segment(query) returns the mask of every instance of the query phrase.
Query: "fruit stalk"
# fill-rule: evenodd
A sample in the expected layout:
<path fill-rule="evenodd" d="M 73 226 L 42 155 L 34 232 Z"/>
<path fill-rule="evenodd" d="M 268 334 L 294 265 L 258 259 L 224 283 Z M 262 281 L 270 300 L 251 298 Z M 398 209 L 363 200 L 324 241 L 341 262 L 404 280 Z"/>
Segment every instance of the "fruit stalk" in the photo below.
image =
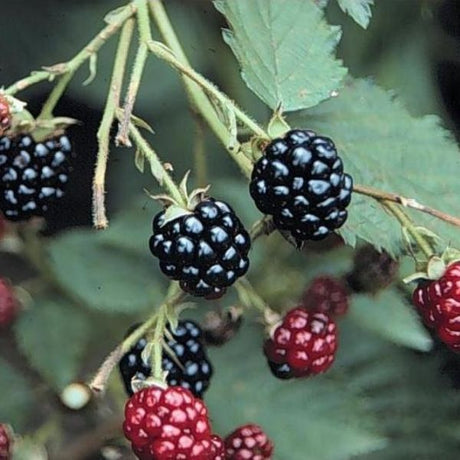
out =
<path fill-rule="evenodd" d="M 156 324 L 159 312 L 163 310 L 167 312 L 169 308 L 176 306 L 182 301 L 186 294 L 179 289 L 176 283 L 172 283 L 168 292 L 168 296 L 153 315 L 137 328 L 116 347 L 106 358 L 89 384 L 89 387 L 95 392 L 99 393 L 104 391 L 112 371 L 124 354 L 128 352 L 133 346 L 137 342 Z M 161 358 L 160 365 L 161 367 Z"/>
<path fill-rule="evenodd" d="M 435 254 L 431 246 L 426 240 L 420 233 L 414 225 L 406 214 L 394 203 L 389 201 L 383 200 L 382 202 L 385 207 L 393 214 L 400 223 L 402 227 L 407 229 L 408 233 L 414 238 L 414 240 L 424 254 L 429 259 Z"/>
<path fill-rule="evenodd" d="M 141 151 L 151 166 L 152 171 L 156 171 L 153 174 L 161 186 L 168 191 L 171 196 L 176 202 L 182 204 L 185 208 L 187 205 L 186 200 L 179 188 L 163 165 L 156 153 L 150 146 L 133 123 L 129 123 L 129 132 L 136 145 Z M 159 171 L 161 171 L 161 175 L 157 175 Z"/>
<path fill-rule="evenodd" d="M 118 48 L 116 54 L 110 86 L 106 104 L 100 126 L 97 133 L 98 145 L 98 149 L 96 165 L 93 182 L 93 224 L 96 229 L 105 229 L 108 225 L 105 208 L 105 178 L 109 153 L 110 135 L 110 130 L 116 115 L 116 111 L 119 105 L 120 96 L 130 44 L 134 27 L 134 20 L 130 18 L 125 22 L 120 36 Z"/>

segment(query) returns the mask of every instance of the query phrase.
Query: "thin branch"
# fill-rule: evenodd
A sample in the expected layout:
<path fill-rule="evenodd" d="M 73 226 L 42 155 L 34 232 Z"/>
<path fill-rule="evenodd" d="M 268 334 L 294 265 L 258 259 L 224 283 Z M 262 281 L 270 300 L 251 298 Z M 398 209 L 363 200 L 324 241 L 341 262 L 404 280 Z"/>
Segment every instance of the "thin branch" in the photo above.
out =
<path fill-rule="evenodd" d="M 387 210 L 392 214 L 393 214 L 400 223 L 402 227 L 407 229 L 408 233 L 412 236 L 416 243 L 424 254 L 429 259 L 434 255 L 434 251 L 429 243 L 417 229 L 410 219 L 403 211 L 400 207 L 395 205 L 394 202 L 388 201 L 383 200 L 382 203 Z"/>
<path fill-rule="evenodd" d="M 390 201 L 401 205 L 410 208 L 420 211 L 438 218 L 455 226 L 460 227 L 460 218 L 450 215 L 439 210 L 422 204 L 414 199 L 405 197 L 394 193 L 386 192 L 367 186 L 355 184 L 353 188 L 354 192 L 368 196 L 380 200 Z"/>
<path fill-rule="evenodd" d="M 31 72 L 29 76 L 22 79 L 9 86 L 5 91 L 6 94 L 13 95 L 33 85 L 46 80 L 53 80 L 56 75 L 62 75 L 67 73 L 74 72 L 88 59 L 93 55 L 98 52 L 101 47 L 106 43 L 108 39 L 116 33 L 122 26 L 136 11 L 135 5 L 130 3 L 118 14 L 116 19 L 101 30 L 83 49 L 67 62 L 54 65 L 50 67 L 44 67 L 43 70 Z"/>
<path fill-rule="evenodd" d="M 134 27 L 134 19 L 128 19 L 123 26 L 115 59 L 110 87 L 101 123 L 97 134 L 98 144 L 98 151 L 96 165 L 93 182 L 93 223 L 96 229 L 105 229 L 108 225 L 105 208 L 105 178 L 109 153 L 110 135 L 110 130 L 115 118 L 116 111 L 119 105 L 120 96 L 130 44 Z"/>
<path fill-rule="evenodd" d="M 154 176 L 162 187 L 167 190 L 170 195 L 179 203 L 185 206 L 187 205 L 185 197 L 182 194 L 179 188 L 170 175 L 159 158 L 154 150 L 144 138 L 140 132 L 134 124 L 130 122 L 129 127 L 129 133 L 136 145 L 142 152 L 144 156 L 151 165 L 151 169 Z"/>
<path fill-rule="evenodd" d="M 140 40 L 139 46 L 136 55 L 124 104 L 124 115 L 121 121 L 118 133 L 116 137 L 116 142 L 123 145 L 129 146 L 129 137 L 128 139 L 129 124 L 140 85 L 146 62 L 148 55 L 148 48 L 146 44 L 151 38 L 151 34 L 147 0 L 135 0 L 135 4 L 137 8 L 137 21 Z"/>

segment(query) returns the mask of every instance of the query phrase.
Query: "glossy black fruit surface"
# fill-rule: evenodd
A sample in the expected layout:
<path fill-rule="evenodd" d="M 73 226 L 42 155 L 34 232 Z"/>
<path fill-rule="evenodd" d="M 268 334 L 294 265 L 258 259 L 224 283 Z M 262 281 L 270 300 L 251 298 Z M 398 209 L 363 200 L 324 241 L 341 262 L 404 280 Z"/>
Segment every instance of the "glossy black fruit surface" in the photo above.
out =
<path fill-rule="evenodd" d="M 351 176 L 343 172 L 343 165 L 332 140 L 316 135 L 313 131 L 303 130 L 291 130 L 284 137 L 273 140 L 264 150 L 264 156 L 257 161 L 253 170 L 250 186 L 250 193 L 258 209 L 265 214 L 272 215 L 275 226 L 280 230 L 288 231 L 297 241 L 314 240 L 321 240 L 343 225 L 347 217 L 346 208 L 350 202 L 353 182 Z"/>
<path fill-rule="evenodd" d="M 69 162 L 72 152 L 72 148 L 69 138 L 64 135 L 52 138 L 44 142 L 36 143 L 31 136 L 24 135 L 13 139 L 4 136 L 0 138 L 0 209 L 6 218 L 13 221 L 25 220 L 33 216 L 43 216 L 51 203 L 64 195 L 64 189 L 67 182 L 70 168 Z"/>
<path fill-rule="evenodd" d="M 222 201 L 218 201 L 211 198 L 198 203 L 194 212 L 165 223 L 165 211 L 158 212 L 153 221 L 153 234 L 150 240 L 150 247 L 152 254 L 158 258 L 160 268 L 165 275 L 174 280 L 179 281 L 182 289 L 192 295 L 210 298 L 218 298 L 222 296 L 228 287 L 247 272 L 249 265 L 248 253 L 250 248 L 250 237 L 237 216 L 229 205 Z"/>

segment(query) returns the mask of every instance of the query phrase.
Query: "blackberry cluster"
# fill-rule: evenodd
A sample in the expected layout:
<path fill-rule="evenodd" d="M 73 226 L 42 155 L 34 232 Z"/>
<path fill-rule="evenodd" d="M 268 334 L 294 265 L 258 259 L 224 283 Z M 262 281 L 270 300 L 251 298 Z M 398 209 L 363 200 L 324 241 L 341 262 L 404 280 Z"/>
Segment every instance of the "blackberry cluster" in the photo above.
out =
<path fill-rule="evenodd" d="M 291 130 L 282 138 L 275 139 L 265 148 L 264 156 L 255 163 L 250 185 L 250 193 L 260 211 L 273 216 L 273 222 L 278 229 L 289 232 L 299 243 L 306 240 L 321 240 L 343 225 L 347 217 L 346 207 L 350 204 L 352 188 L 352 177 L 343 172 L 343 165 L 333 142 L 329 138 L 318 136 L 311 130 Z"/>
<path fill-rule="evenodd" d="M 321 312 L 310 312 L 301 307 L 296 307 L 288 312 L 279 326 L 275 328 L 271 337 L 264 343 L 264 352 L 267 358 L 269 366 L 274 376 L 281 379 L 287 379 L 312 376 L 326 371 L 333 363 L 337 346 L 337 328 L 335 322 L 329 314 Z"/>
<path fill-rule="evenodd" d="M 72 148 L 69 138 L 64 135 L 52 138 L 43 142 L 36 142 L 28 134 L 12 139 L 5 136 L 0 137 L 0 209 L 6 218 L 13 221 L 25 220 L 33 216 L 43 216 L 48 209 L 50 203 L 64 195 L 64 187 L 67 182 L 70 169 L 69 161 L 72 152 Z"/>
<path fill-rule="evenodd" d="M 162 367 L 164 371 L 168 371 L 167 382 L 169 386 L 178 386 L 188 389 L 197 397 L 202 398 L 203 394 L 208 388 L 213 371 L 212 366 L 207 356 L 205 349 L 202 344 L 203 336 L 201 329 L 195 322 L 188 320 L 181 320 L 174 332 L 168 327 L 168 333 L 164 338 L 166 345 L 175 354 L 174 358 L 164 349 L 162 359 Z M 143 361 L 141 355 L 147 343 L 146 338 L 141 338 L 123 357 L 119 363 L 119 367 L 126 390 L 129 395 L 133 394 L 131 383 L 133 376 L 143 381 L 151 374 L 151 367 Z M 128 334 L 138 326 L 136 325 L 131 328 Z"/>
<path fill-rule="evenodd" d="M 180 282 L 180 286 L 184 291 L 193 295 L 213 299 L 221 297 L 228 287 L 247 272 L 249 265 L 248 253 L 250 248 L 250 237 L 231 207 L 223 201 L 219 201 L 209 198 L 199 203 L 191 214 L 185 215 L 165 223 L 165 210 L 158 213 L 153 220 L 153 235 L 150 239 L 150 248 L 153 255 L 159 258 L 161 271 L 169 277 Z"/>

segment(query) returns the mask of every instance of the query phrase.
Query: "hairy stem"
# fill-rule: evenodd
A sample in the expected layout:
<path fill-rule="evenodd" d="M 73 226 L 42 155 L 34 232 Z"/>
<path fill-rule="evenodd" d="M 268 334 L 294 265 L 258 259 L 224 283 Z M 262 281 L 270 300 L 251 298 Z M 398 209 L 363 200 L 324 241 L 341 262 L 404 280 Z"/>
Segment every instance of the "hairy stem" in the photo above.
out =
<path fill-rule="evenodd" d="M 439 210 L 422 204 L 415 199 L 409 198 L 393 193 L 386 192 L 367 186 L 356 184 L 353 188 L 354 192 L 380 200 L 390 201 L 428 214 L 438 218 L 451 224 L 460 227 L 460 218 L 450 215 Z"/>
<path fill-rule="evenodd" d="M 272 311 L 268 305 L 256 291 L 254 288 L 246 278 L 242 278 L 235 283 L 235 287 L 237 291 L 240 302 L 247 308 L 251 307 L 255 308 L 260 312 L 265 315 L 266 313 Z"/>
<path fill-rule="evenodd" d="M 262 236 L 271 234 L 275 229 L 274 225 L 273 220 L 270 216 L 265 216 L 260 219 L 253 224 L 249 233 L 252 241 L 253 241 Z"/>
<path fill-rule="evenodd" d="M 136 55 L 124 104 L 124 114 L 120 124 L 119 130 L 115 141 L 120 144 L 129 146 L 129 137 L 128 139 L 129 124 L 140 85 L 149 51 L 146 42 L 151 39 L 151 34 L 147 0 L 135 0 L 135 4 L 137 8 L 137 19 L 140 41 Z"/>
<path fill-rule="evenodd" d="M 420 233 L 407 215 L 393 202 L 384 200 L 382 203 L 387 210 L 392 214 L 393 214 L 400 223 L 402 227 L 407 229 L 408 233 L 412 236 L 414 240 L 424 254 L 429 259 L 435 254 L 430 244 L 426 240 Z"/>
<path fill-rule="evenodd" d="M 105 208 L 105 178 L 109 153 L 110 135 L 110 130 L 115 118 L 116 111 L 119 105 L 120 97 L 128 54 L 134 26 L 134 19 L 128 19 L 125 23 L 122 30 L 116 55 L 108 96 L 101 123 L 97 133 L 98 145 L 98 151 L 96 165 L 93 182 L 93 225 L 98 229 L 102 229 L 107 228 L 108 224 Z"/>
<path fill-rule="evenodd" d="M 182 194 L 179 188 L 166 169 L 156 153 L 133 123 L 130 123 L 129 130 L 130 135 L 136 145 L 141 151 L 151 166 L 152 173 L 162 187 L 180 204 L 186 207 L 187 203 L 185 198 Z"/>
<path fill-rule="evenodd" d="M 91 381 L 89 387 L 95 392 L 99 393 L 104 391 L 106 387 L 112 371 L 126 352 L 127 352 L 143 337 L 151 330 L 156 323 L 159 316 L 159 313 L 177 305 L 183 300 L 186 294 L 177 288 L 169 290 L 167 297 L 163 303 L 153 315 L 148 318 L 145 322 L 136 329 L 117 346 L 106 358 Z M 161 367 L 161 358 L 160 365 Z"/>
<path fill-rule="evenodd" d="M 101 30 L 83 49 L 67 62 L 54 65 L 50 67 L 45 67 L 40 71 L 34 71 L 28 76 L 14 83 L 5 90 L 5 94 L 13 95 L 33 85 L 46 80 L 50 80 L 54 79 L 56 75 L 60 75 L 68 73 L 73 73 L 88 59 L 94 54 L 98 52 L 101 47 L 105 44 L 110 37 L 114 35 L 131 16 L 135 13 L 136 9 L 135 5 L 130 3 L 117 15 L 116 19 Z"/>
<path fill-rule="evenodd" d="M 38 117 L 38 119 L 47 119 L 52 118 L 54 109 L 65 91 L 69 83 L 73 77 L 75 72 L 76 71 L 72 70 L 61 76 L 46 100 Z"/>

